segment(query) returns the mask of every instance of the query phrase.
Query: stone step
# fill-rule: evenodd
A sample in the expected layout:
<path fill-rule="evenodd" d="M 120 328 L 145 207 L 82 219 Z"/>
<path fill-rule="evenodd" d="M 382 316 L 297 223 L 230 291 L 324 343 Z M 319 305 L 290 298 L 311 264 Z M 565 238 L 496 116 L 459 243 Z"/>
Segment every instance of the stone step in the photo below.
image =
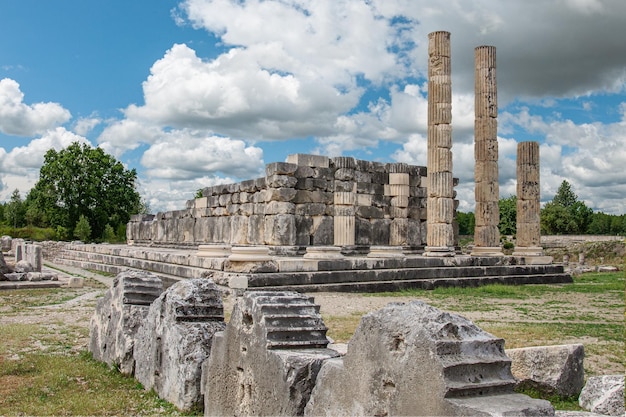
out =
<path fill-rule="evenodd" d="M 509 284 L 513 285 L 530 284 L 559 284 L 572 282 L 571 275 L 564 274 L 553 274 L 505 276 L 474 277 L 466 278 L 420 279 L 394 280 L 379 281 L 309 284 L 296 285 L 288 284 L 280 286 L 257 287 L 251 286 L 247 289 L 253 290 L 257 288 L 267 290 L 288 290 L 302 292 L 378 292 L 396 291 L 415 288 L 420 289 L 431 290 L 437 287 L 473 287 L 490 284 Z"/>
<path fill-rule="evenodd" d="M 312 327 L 318 326 L 319 320 L 316 315 L 307 316 L 301 315 L 300 316 L 294 315 L 284 315 L 280 316 L 274 315 L 263 315 L 267 325 L 274 329 L 281 329 L 298 328 L 298 326 L 295 326 L 291 323 L 297 322 L 299 326 Z"/>
<path fill-rule="evenodd" d="M 451 382 L 446 381 L 446 389 L 445 398 L 453 398 L 483 396 L 487 396 L 511 393 L 515 385 L 515 381 L 504 379 L 493 378 L 495 379 L 485 379 L 479 384 L 459 381 Z"/>

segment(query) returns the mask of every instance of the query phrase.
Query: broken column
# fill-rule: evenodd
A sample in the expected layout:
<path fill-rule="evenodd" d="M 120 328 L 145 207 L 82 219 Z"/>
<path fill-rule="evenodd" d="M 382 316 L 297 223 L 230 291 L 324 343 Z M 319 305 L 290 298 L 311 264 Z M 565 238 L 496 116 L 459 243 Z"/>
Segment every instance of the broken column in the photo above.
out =
<path fill-rule="evenodd" d="M 520 256 L 530 257 L 543 255 L 543 250 L 540 244 L 540 180 L 539 157 L 539 146 L 538 142 L 533 141 L 518 143 L 517 152 L 517 219 L 516 244 L 513 255 Z"/>
<path fill-rule="evenodd" d="M 151 305 L 146 320 L 137 333 L 134 354 L 136 365 L 135 377 L 147 390 L 154 389 L 159 396 L 182 410 L 190 410 L 194 408 L 202 408 L 202 396 L 200 385 L 202 364 L 210 355 L 213 337 L 215 333 L 225 328 L 221 292 L 211 279 L 193 279 L 178 282 L 166 290 Z"/>
<path fill-rule="evenodd" d="M 454 211 L 452 162 L 451 93 L 451 77 L 450 32 L 438 31 L 429 34 L 428 60 L 428 138 L 427 175 L 428 184 L 427 221 L 427 243 L 424 256 L 454 256 L 454 248 L 453 215 Z"/>
<path fill-rule="evenodd" d="M 475 49 L 475 142 L 474 146 L 475 158 L 475 200 L 476 204 L 475 213 L 474 247 L 470 255 L 477 256 L 505 256 L 500 248 L 499 219 L 499 209 L 498 205 L 499 195 L 498 162 L 497 119 L 498 112 L 497 101 L 496 66 L 496 48 L 492 46 L 480 46 Z"/>
<path fill-rule="evenodd" d="M 163 291 L 162 279 L 148 272 L 132 271 L 124 271 L 116 276 L 111 287 L 98 302 L 90 323 L 90 337 L 89 350 L 92 354 L 94 359 L 104 362 L 113 367 L 118 367 L 119 371 L 126 375 L 133 375 L 135 368 L 135 361 L 133 356 L 136 334 L 146 318 L 150 305 Z"/>
<path fill-rule="evenodd" d="M 334 188 L 334 246 L 351 246 L 355 245 L 355 236 L 356 228 L 355 223 L 356 184 L 354 180 L 354 175 L 356 163 L 353 157 L 335 157 L 333 161 L 336 169 L 335 173 Z"/>
<path fill-rule="evenodd" d="M 408 303 L 392 303 L 380 310 L 363 316 L 344 357 L 327 360 L 319 371 L 316 384 L 304 414 L 308 416 L 330 415 L 415 416 L 451 416 L 455 415 L 508 416 L 554 415 L 554 410 L 548 401 L 534 399 L 514 392 L 515 381 L 510 370 L 511 362 L 504 352 L 504 341 L 480 329 L 470 321 L 458 315 L 444 312 L 419 301 Z"/>
<path fill-rule="evenodd" d="M 314 304 L 311 298 L 294 292 L 279 292 L 251 291 L 238 298 L 225 331 L 217 333 L 214 337 L 209 359 L 203 366 L 203 392 L 205 400 L 204 414 L 208 416 L 227 415 L 272 415 L 295 416 L 302 415 L 323 362 L 339 355 L 336 351 L 327 349 L 326 327 L 319 313 L 319 306 Z"/>
<path fill-rule="evenodd" d="M 389 188 L 391 197 L 390 208 L 390 216 L 392 220 L 390 231 L 389 245 L 394 246 L 408 246 L 408 224 L 409 188 L 409 180 L 408 165 L 403 163 L 394 163 L 388 165 L 389 169 Z"/>

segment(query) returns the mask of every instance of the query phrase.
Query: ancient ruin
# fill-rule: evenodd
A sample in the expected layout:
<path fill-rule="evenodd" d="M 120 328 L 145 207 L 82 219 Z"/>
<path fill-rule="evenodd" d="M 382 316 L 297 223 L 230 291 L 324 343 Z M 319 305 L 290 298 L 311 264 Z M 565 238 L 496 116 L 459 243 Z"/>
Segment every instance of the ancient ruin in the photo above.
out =
<path fill-rule="evenodd" d="M 147 390 L 154 389 L 158 395 L 182 410 L 190 410 L 194 408 L 202 408 L 202 396 L 200 388 L 202 363 L 209 357 L 214 334 L 225 327 L 221 292 L 211 280 L 203 279 L 192 279 L 178 282 L 162 293 L 151 305 L 145 319 L 136 333 L 133 354 L 135 364 L 135 377 Z"/>
<path fill-rule="evenodd" d="M 426 256 L 453 256 L 458 242 L 454 234 L 453 223 L 455 204 L 454 200 L 452 158 L 452 129 L 451 124 L 452 114 L 450 33 L 441 31 L 428 34 L 428 111 L 427 190 L 428 194 L 427 205 L 427 239 Z"/>
<path fill-rule="evenodd" d="M 119 369 L 122 374 L 133 375 L 135 371 L 135 360 L 133 355 L 136 337 L 139 328 L 145 320 L 151 303 L 158 297 L 163 290 L 162 282 L 160 278 L 150 273 L 145 272 L 127 271 L 116 276 L 111 288 L 98 303 L 90 323 L 90 337 L 89 350 L 95 359 L 106 363 Z"/>
<path fill-rule="evenodd" d="M 474 247 L 471 255 L 482 256 L 504 256 L 500 247 L 500 235 L 498 227 L 500 218 L 498 202 L 499 197 L 497 122 L 498 109 L 497 102 L 496 65 L 496 48 L 492 46 L 480 46 L 475 49 L 475 139 L 474 147 L 475 153 L 475 212 Z"/>

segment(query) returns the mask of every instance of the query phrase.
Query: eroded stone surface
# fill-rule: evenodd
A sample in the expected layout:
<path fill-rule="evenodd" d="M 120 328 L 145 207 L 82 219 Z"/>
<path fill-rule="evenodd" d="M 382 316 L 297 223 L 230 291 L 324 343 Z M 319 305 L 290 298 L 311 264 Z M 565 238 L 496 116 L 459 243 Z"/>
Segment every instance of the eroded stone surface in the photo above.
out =
<path fill-rule="evenodd" d="M 301 415 L 308 400 L 319 370 L 323 362 L 338 355 L 335 351 L 327 349 L 326 328 L 319 313 L 319 306 L 313 304 L 312 300 L 300 294 L 292 292 L 259 292 L 246 292 L 236 303 L 230 320 L 224 332 L 217 333 L 214 338 L 210 357 L 203 369 L 203 381 L 205 400 L 205 415 L 277 415 L 294 416 Z"/>
<path fill-rule="evenodd" d="M 571 345 L 545 346 L 511 349 L 505 351 L 512 361 L 511 370 L 519 385 L 526 388 L 533 388 L 548 395 L 557 395 L 565 397 L 578 396 L 584 385 L 584 370 L 583 366 L 584 354 L 584 348 L 582 344 L 573 344 Z"/>
<path fill-rule="evenodd" d="M 159 295 L 163 290 L 162 280 L 157 276 L 148 272 L 126 271 L 117 275 L 113 282 L 112 286 L 98 302 L 90 323 L 90 337 L 89 350 L 95 359 L 104 362 L 113 367 L 118 367 L 121 373 L 128 375 L 133 375 L 135 368 L 135 361 L 133 355 L 136 333 L 146 318 L 149 306 Z"/>
<path fill-rule="evenodd" d="M 552 415 L 554 411 L 548 402 L 513 393 L 515 381 L 510 372 L 510 361 L 504 352 L 503 341 L 481 330 L 468 320 L 460 316 L 443 312 L 422 302 L 415 301 L 407 304 L 393 303 L 382 309 L 364 316 L 348 346 L 347 354 L 341 359 L 335 359 L 325 362 L 318 376 L 317 383 L 304 415 L 441 415 Z"/>
<path fill-rule="evenodd" d="M 172 403 L 181 410 L 188 410 L 202 405 L 202 397 L 200 389 L 201 371 L 202 363 L 209 357 L 214 334 L 225 328 L 221 292 L 211 279 L 195 279 L 178 282 L 166 290 L 152 303 L 144 323 L 137 333 L 134 354 L 136 365 L 135 377 L 148 390 L 153 388 L 160 397 Z"/>
<path fill-rule="evenodd" d="M 624 375 L 610 375 L 606 376 L 590 377 L 582 391 L 579 398 L 579 403 L 582 408 L 592 412 L 606 415 L 619 416 L 623 416 L 625 412 L 624 399 Z"/>

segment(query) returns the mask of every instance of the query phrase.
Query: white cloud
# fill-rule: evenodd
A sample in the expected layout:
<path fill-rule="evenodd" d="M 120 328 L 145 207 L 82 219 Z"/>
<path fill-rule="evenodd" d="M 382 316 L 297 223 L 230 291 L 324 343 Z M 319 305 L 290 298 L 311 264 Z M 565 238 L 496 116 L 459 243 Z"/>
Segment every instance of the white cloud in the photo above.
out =
<path fill-rule="evenodd" d="M 0 132 L 11 135 L 28 137 L 43 133 L 47 130 L 60 125 L 68 121 L 71 117 L 70 112 L 57 103 L 37 103 L 30 105 L 23 103 L 24 95 L 21 91 L 18 83 L 11 79 L 5 78 L 0 81 Z"/>
<path fill-rule="evenodd" d="M 0 200 L 5 200 L 9 198 L 11 193 L 15 188 L 20 189 L 23 198 L 34 184 L 35 184 L 39 177 L 39 171 L 44 162 L 44 157 L 47 151 L 51 149 L 60 150 L 67 147 L 74 142 L 89 143 L 85 138 L 68 131 L 61 127 L 57 127 L 56 129 L 48 131 L 42 136 L 29 142 L 27 145 L 13 148 L 8 152 L 4 149 L 0 147 L 0 173 L 6 186 L 0 193 Z"/>
<path fill-rule="evenodd" d="M 81 118 L 74 123 L 73 131 L 77 134 L 83 136 L 87 135 L 97 126 L 102 123 L 102 119 L 96 116 L 91 116 L 93 117 Z"/>
<path fill-rule="evenodd" d="M 255 178 L 262 175 L 264 166 L 262 149 L 246 145 L 243 141 L 214 136 L 206 137 L 194 136 L 192 132 L 182 131 L 168 133 L 167 137 L 151 146 L 143 155 L 141 162 L 143 166 L 147 168 L 148 177 L 177 180 L 188 180 L 207 175 L 213 177 L 219 173 L 223 176 L 229 176 L 242 179 Z"/>

